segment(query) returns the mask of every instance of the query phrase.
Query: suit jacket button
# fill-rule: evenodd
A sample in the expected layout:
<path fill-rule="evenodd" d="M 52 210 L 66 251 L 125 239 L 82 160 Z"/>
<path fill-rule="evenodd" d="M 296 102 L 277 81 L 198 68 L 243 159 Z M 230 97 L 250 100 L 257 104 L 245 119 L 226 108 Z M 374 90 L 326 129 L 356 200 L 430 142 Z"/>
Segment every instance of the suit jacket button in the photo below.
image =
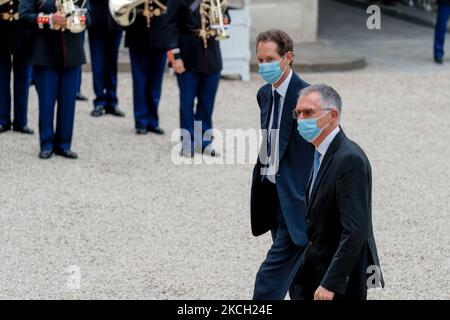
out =
<path fill-rule="evenodd" d="M 309 244 L 311 247 L 313 243 L 311 242 L 313 241 L 309 241 Z"/>
<path fill-rule="evenodd" d="M 311 219 L 307 219 L 306 223 L 307 221 L 307 224 L 310 224 L 311 221 L 309 220 Z"/>

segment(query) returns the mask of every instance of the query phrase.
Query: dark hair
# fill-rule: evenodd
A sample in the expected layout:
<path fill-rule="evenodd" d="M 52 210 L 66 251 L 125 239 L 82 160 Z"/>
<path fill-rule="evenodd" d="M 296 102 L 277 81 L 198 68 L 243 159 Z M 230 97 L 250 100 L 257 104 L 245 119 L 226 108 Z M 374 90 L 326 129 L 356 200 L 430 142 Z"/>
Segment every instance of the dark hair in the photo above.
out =
<path fill-rule="evenodd" d="M 284 56 L 288 52 L 293 52 L 294 48 L 293 45 L 293 41 L 291 37 L 285 32 L 277 29 L 272 29 L 260 33 L 257 37 L 256 42 L 256 46 L 258 46 L 260 42 L 269 42 L 271 41 L 277 43 L 277 51 L 280 56 Z"/>

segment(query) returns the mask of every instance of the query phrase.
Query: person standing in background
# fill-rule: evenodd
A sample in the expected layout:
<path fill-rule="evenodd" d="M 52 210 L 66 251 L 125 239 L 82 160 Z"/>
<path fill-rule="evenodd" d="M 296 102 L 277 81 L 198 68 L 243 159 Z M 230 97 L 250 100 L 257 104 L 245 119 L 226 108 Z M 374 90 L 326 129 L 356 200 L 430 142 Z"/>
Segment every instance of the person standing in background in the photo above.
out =
<path fill-rule="evenodd" d="M 0 6 L 0 38 L 2 42 L 0 49 L 0 134 L 10 130 L 12 125 L 13 131 L 32 135 L 34 131 L 28 127 L 28 121 L 27 117 L 28 109 L 28 99 L 32 68 L 29 60 L 28 53 L 30 49 L 30 30 L 25 27 L 19 20 L 18 8 L 19 4 L 19 0 L 11 0 Z M 14 118 L 11 122 L 11 71 L 13 71 L 13 92 Z"/>
<path fill-rule="evenodd" d="M 222 56 L 219 42 L 216 35 L 206 34 L 216 32 L 206 25 L 202 29 L 202 21 L 205 21 L 207 13 L 203 10 L 204 0 L 168 0 L 167 21 L 164 34 L 167 40 L 168 57 L 171 65 L 177 76 L 180 96 L 180 127 L 190 134 L 190 139 L 183 135 L 182 148 L 180 155 L 189 157 L 193 157 L 195 151 L 203 153 L 207 149 L 207 154 L 213 157 L 218 155 L 212 147 L 212 137 L 205 137 L 205 133 L 213 128 L 212 119 L 213 110 L 222 70 Z M 195 141 L 194 135 L 195 122 L 201 123 L 201 130 L 198 130 L 201 135 L 200 141 Z M 231 21 L 226 10 L 223 14 L 225 25 Z M 194 103 L 197 98 L 197 105 L 194 109 Z"/>
<path fill-rule="evenodd" d="M 126 28 L 125 45 L 129 50 L 133 82 L 133 99 L 136 134 L 145 134 L 152 132 L 160 135 L 164 133 L 163 129 L 159 125 L 158 108 L 161 95 L 163 76 L 167 61 L 163 29 L 165 21 L 166 6 L 167 2 L 166 0 L 155 1 L 151 0 L 145 0 L 146 2 L 137 8 L 137 17 L 133 24 Z"/>
<path fill-rule="evenodd" d="M 109 12 L 108 0 L 92 0 L 90 3 L 90 14 L 91 22 L 88 28 L 89 41 L 94 90 L 96 98 L 94 100 L 94 108 L 91 115 L 95 117 L 101 116 L 105 113 L 124 118 L 125 114 L 118 108 L 117 87 L 118 59 L 119 49 L 122 36 L 122 29 L 112 18 Z"/>
<path fill-rule="evenodd" d="M 71 150 L 75 111 L 76 95 L 81 65 L 85 63 L 85 55 L 81 35 L 78 31 L 84 28 L 88 22 L 88 16 L 85 12 L 79 16 L 80 23 L 75 25 L 69 25 L 70 17 L 68 13 L 57 10 L 58 1 L 52 0 L 21 0 L 19 7 L 19 16 L 33 31 L 33 45 L 31 51 L 31 62 L 33 66 L 33 73 L 39 101 L 39 123 L 40 149 L 39 158 L 48 160 L 54 154 L 71 159 L 77 159 L 77 154 Z M 57 103 L 56 131 L 54 127 L 56 101 Z M 74 33 L 70 31 L 71 27 L 75 29 Z M 86 1 L 87 7 L 90 2 Z"/>
<path fill-rule="evenodd" d="M 434 61 L 439 64 L 443 64 L 444 58 L 444 52 L 445 36 L 447 31 L 447 27 L 448 19 L 450 15 L 450 0 L 437 0 L 438 6 L 437 19 L 436 21 L 434 43 Z"/>

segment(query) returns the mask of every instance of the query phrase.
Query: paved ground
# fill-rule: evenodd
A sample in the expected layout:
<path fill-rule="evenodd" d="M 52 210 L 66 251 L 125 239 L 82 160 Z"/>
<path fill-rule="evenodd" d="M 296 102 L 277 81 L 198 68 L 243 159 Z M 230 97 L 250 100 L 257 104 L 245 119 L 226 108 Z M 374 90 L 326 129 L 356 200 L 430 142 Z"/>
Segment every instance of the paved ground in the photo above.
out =
<path fill-rule="evenodd" d="M 270 244 L 269 235 L 256 239 L 249 234 L 249 198 L 251 165 L 177 166 L 171 162 L 170 154 L 173 146 L 169 135 L 178 125 L 178 90 L 174 79 L 166 76 L 161 109 L 162 126 L 170 133 L 163 137 L 150 136 L 138 137 L 133 133 L 130 74 L 120 74 L 120 97 L 127 119 L 104 118 L 96 119 L 89 117 L 90 103 L 78 104 L 73 148 L 81 156 L 77 162 L 55 158 L 45 162 L 37 160 L 38 146 L 37 136 L 25 137 L 11 133 L 0 136 L 0 256 L 0 298 L 74 298 L 229 299 L 250 298 L 255 274 Z M 344 103 L 343 126 L 349 135 L 363 146 L 372 162 L 374 177 L 374 226 L 387 288 L 369 292 L 370 299 L 449 299 L 450 231 L 449 211 L 450 185 L 447 177 L 450 170 L 449 127 L 450 73 L 447 65 L 438 71 L 427 55 L 421 58 L 417 46 L 412 46 L 411 56 L 382 55 L 384 61 L 369 58 L 369 68 L 358 72 L 311 74 L 302 75 L 308 82 L 327 82 L 342 93 Z M 222 81 L 214 117 L 217 129 L 258 127 L 258 111 L 254 96 L 262 82 L 254 75 L 251 82 Z M 80 267 L 82 288 L 76 291 L 67 286 L 70 265 Z M 37 129 L 36 95 L 32 89 L 29 124 Z M 83 92 L 92 93 L 90 74 L 85 74 Z M 359 39 L 353 46 L 360 47 L 364 39 Z M 393 41 L 387 41 L 387 49 L 391 48 Z M 411 68 L 415 60 L 419 70 Z"/>

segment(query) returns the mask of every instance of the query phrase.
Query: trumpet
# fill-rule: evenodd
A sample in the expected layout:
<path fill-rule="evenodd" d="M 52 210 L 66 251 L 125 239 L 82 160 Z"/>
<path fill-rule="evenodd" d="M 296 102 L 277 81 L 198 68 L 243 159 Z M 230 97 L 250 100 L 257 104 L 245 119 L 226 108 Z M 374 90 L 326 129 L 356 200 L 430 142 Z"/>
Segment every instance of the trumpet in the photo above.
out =
<path fill-rule="evenodd" d="M 210 37 L 214 37 L 217 41 L 228 39 L 229 37 L 226 30 L 228 28 L 228 24 L 225 21 L 224 14 L 227 8 L 227 0 L 203 0 L 200 6 L 201 24 L 201 28 L 199 31 L 199 36 L 203 41 L 205 50 L 207 47 L 207 42 Z"/>
<path fill-rule="evenodd" d="M 66 16 L 66 26 L 62 29 L 66 29 L 73 33 L 80 33 L 86 29 L 86 17 L 87 9 L 76 6 L 74 0 L 56 0 L 56 5 L 57 11 L 61 13 Z M 82 7 L 84 6 L 85 2 L 84 0 Z"/>

